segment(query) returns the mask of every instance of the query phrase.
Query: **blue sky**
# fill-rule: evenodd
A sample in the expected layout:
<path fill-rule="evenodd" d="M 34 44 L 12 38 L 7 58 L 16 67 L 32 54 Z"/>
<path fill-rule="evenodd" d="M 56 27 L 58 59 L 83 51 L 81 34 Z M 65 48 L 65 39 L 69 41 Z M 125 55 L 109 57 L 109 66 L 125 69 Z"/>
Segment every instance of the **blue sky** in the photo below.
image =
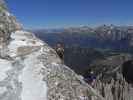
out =
<path fill-rule="evenodd" d="M 96 26 L 102 24 L 108 24 L 127 25 L 132 25 L 133 23 L 133 0 L 6 0 L 7 2 L 7 4 L 10 9 L 10 10 L 24 26 L 26 28 L 50 28 L 63 27 L 76 26 L 83 25 Z"/>

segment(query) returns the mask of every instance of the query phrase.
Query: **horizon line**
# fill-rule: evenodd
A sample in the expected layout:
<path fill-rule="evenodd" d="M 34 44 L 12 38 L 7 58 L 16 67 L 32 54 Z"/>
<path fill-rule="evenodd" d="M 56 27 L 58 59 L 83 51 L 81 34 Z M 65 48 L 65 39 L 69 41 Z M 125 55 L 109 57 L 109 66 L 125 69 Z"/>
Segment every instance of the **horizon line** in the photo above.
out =
<path fill-rule="evenodd" d="M 94 28 L 102 26 L 106 25 L 104 26 L 110 26 L 123 27 L 133 27 L 133 23 L 132 25 L 130 24 L 120 24 L 122 25 L 118 24 L 99 24 L 97 25 L 74 25 L 66 26 L 62 26 L 48 27 L 25 27 L 24 25 L 24 29 L 29 30 L 34 30 L 32 29 L 36 30 L 47 29 L 45 30 L 50 29 L 59 29 L 72 28 L 78 28 L 83 27 Z"/>

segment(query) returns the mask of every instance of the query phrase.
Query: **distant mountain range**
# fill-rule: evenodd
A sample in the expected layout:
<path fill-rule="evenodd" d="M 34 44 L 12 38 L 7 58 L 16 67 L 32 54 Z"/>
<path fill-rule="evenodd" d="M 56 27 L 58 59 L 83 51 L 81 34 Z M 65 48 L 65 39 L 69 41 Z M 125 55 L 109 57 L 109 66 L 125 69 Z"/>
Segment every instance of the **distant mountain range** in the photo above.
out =
<path fill-rule="evenodd" d="M 133 26 L 124 26 L 106 25 L 101 25 L 103 26 L 94 27 L 96 28 L 91 28 L 87 26 L 79 27 L 74 27 L 61 29 L 43 30 L 35 30 L 33 31 L 37 36 L 43 40 L 45 40 L 48 44 L 53 46 L 59 42 L 63 43 L 66 46 L 76 46 L 85 47 L 94 48 L 107 49 L 123 51 L 132 51 L 133 45 Z"/>
<path fill-rule="evenodd" d="M 87 70 L 89 65 L 94 61 L 101 60 L 105 59 L 111 56 L 116 56 L 122 53 L 128 53 L 132 54 L 133 52 L 133 27 L 131 26 L 125 26 L 103 25 L 98 27 L 92 28 L 86 26 L 80 27 L 67 28 L 61 29 L 43 30 L 35 30 L 33 31 L 37 37 L 46 42 L 53 47 L 56 46 L 57 43 L 62 43 L 65 47 L 65 64 L 69 66 L 73 69 L 78 73 L 83 75 L 86 70 Z"/>

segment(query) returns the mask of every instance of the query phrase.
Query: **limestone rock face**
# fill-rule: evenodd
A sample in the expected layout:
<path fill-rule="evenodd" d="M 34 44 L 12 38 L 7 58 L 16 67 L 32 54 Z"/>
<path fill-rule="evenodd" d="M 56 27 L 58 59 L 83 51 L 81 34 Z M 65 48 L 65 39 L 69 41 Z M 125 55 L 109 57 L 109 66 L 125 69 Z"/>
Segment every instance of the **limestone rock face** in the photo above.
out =
<path fill-rule="evenodd" d="M 106 99 L 104 100 L 133 100 L 133 94 L 132 96 L 133 90 L 133 89 L 132 85 L 127 83 L 125 80 L 120 80 L 122 81 L 118 80 L 117 81 L 112 79 L 113 80 L 109 83 L 105 83 L 101 81 L 97 81 L 95 87 L 95 89 L 97 89 L 101 95 Z"/>
<path fill-rule="evenodd" d="M 45 43 L 36 38 L 32 33 L 26 32 L 22 30 L 19 29 L 21 29 L 20 24 L 18 24 L 16 20 L 5 8 L 4 1 L 0 0 L 0 38 L 1 42 L 0 44 L 1 48 L 0 65 L 0 100 L 104 100 L 94 89 L 83 81 L 82 77 L 79 76 L 74 72 L 66 66 L 62 64 L 61 60 L 58 57 L 55 51 L 52 49 Z M 3 46 L 4 43 L 4 48 Z"/>
<path fill-rule="evenodd" d="M 123 71 L 127 71 L 125 70 L 123 70 L 123 66 L 126 61 L 126 63 L 133 60 L 132 56 L 129 54 L 120 54 L 122 55 L 117 55 L 109 57 L 103 60 L 98 61 L 93 63 L 91 67 L 92 67 L 95 72 L 97 72 L 98 80 L 97 80 L 95 85 L 94 88 L 99 91 L 99 92 L 105 99 L 106 100 L 132 100 L 133 98 L 132 92 L 133 94 L 133 88 L 131 84 L 129 84 L 125 79 L 127 78 L 123 75 Z M 132 72 L 132 68 L 131 68 L 129 72 L 126 72 L 126 74 L 128 74 Z M 130 66 L 125 66 L 128 67 Z M 131 75 L 133 74 L 130 74 L 130 76 Z"/>
<path fill-rule="evenodd" d="M 7 10 L 7 8 L 3 0 L 0 0 L 0 43 L 4 42 L 5 43 L 6 41 L 7 43 L 10 37 L 10 33 L 18 29 L 21 29 L 21 25 L 17 22 L 14 16 L 10 14 Z"/>

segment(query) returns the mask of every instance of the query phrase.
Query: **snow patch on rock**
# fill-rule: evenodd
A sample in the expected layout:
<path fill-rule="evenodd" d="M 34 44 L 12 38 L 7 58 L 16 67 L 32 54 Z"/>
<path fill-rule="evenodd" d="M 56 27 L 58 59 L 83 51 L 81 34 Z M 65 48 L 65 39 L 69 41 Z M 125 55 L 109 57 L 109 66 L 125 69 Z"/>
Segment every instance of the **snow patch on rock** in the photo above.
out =
<path fill-rule="evenodd" d="M 42 63 L 38 60 L 36 59 L 34 59 L 38 56 L 39 52 L 28 56 L 24 61 L 25 67 L 23 70 L 22 76 L 21 74 L 19 78 L 22 83 L 22 87 L 23 87 L 21 96 L 22 100 L 47 100 L 47 86 L 45 81 L 43 81 L 43 75 L 41 73 L 41 68 L 44 67 Z"/>
<path fill-rule="evenodd" d="M 18 55 L 17 51 L 19 47 L 27 47 L 28 46 L 29 47 L 42 46 L 45 44 L 43 42 L 34 37 L 34 35 L 31 35 L 33 34 L 28 32 L 22 31 L 17 31 L 11 34 L 11 36 L 12 40 L 8 46 L 9 50 L 9 51 L 8 55 L 9 53 L 11 57 L 14 57 Z"/>

